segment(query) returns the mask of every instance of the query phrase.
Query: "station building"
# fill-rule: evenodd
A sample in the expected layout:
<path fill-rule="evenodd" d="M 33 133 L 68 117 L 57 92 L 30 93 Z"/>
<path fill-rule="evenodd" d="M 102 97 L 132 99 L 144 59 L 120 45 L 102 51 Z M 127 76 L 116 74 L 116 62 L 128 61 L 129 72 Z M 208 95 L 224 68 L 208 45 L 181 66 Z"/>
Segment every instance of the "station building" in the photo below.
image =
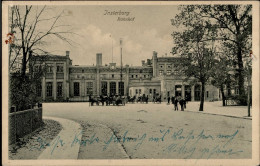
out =
<path fill-rule="evenodd" d="M 191 85 L 190 83 L 192 80 L 185 81 L 185 76 L 176 68 L 182 59 L 179 57 L 158 57 L 156 52 L 154 51 L 151 59 L 143 60 L 140 66 L 132 66 L 126 65 L 122 66 L 115 63 L 111 63 L 107 65 L 102 65 L 102 54 L 100 53 L 96 54 L 96 65 L 91 66 L 73 65 L 70 56 L 70 52 L 66 50 L 66 55 L 62 56 L 63 55 L 57 56 L 58 55 L 47 56 L 44 61 L 37 61 L 36 55 L 34 59 L 35 60 L 34 71 L 39 70 L 39 67 L 45 65 L 47 69 L 46 74 L 43 76 L 41 85 L 37 86 L 36 91 L 37 95 L 44 101 L 63 101 L 67 100 L 74 101 L 87 101 L 90 95 L 94 96 L 105 95 L 112 95 L 137 96 L 148 95 L 150 102 L 155 95 L 161 95 L 162 100 L 166 100 L 168 96 L 180 96 L 188 98 L 191 101 L 199 101 L 200 99 L 201 86 L 199 83 Z M 206 85 L 205 95 L 205 101 L 219 100 L 220 96 L 219 89 L 211 85 Z"/>

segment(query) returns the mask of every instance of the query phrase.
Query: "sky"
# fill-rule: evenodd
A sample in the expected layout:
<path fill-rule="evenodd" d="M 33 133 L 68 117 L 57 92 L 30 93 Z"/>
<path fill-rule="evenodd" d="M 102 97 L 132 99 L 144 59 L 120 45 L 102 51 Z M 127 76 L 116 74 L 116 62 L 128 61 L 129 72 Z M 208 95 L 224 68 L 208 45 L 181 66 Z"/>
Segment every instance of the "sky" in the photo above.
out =
<path fill-rule="evenodd" d="M 57 25 L 71 25 L 68 27 L 61 27 L 59 31 L 63 31 L 66 29 L 71 29 L 77 35 L 71 35 L 68 37 L 74 41 L 72 45 L 70 45 L 63 41 L 55 38 L 47 43 L 46 49 L 56 55 L 65 55 L 65 51 L 70 51 L 70 57 L 73 61 L 73 65 L 92 65 L 96 63 L 96 53 L 102 53 L 103 65 L 112 62 L 112 49 L 113 51 L 113 61 L 120 65 L 120 49 L 119 42 L 121 37 L 123 41 L 123 65 L 127 64 L 137 66 L 141 66 L 141 60 L 145 60 L 152 57 L 153 51 L 158 52 L 158 57 L 167 54 L 167 56 L 172 56 L 170 52 L 173 46 L 173 40 L 171 34 L 174 30 L 174 26 L 171 25 L 171 20 L 178 12 L 177 6 L 126 6 L 97 6 L 91 5 L 89 6 L 51 6 L 50 10 L 48 9 L 42 17 L 47 18 L 57 15 L 63 11 L 67 16 L 60 19 L 57 23 Z M 129 12 L 128 16 L 124 15 L 108 15 L 107 12 L 115 12 Z M 130 18 L 134 21 L 118 21 L 118 17 Z M 47 24 L 45 25 L 40 25 L 39 28 L 46 26 L 46 28 L 51 26 Z"/>

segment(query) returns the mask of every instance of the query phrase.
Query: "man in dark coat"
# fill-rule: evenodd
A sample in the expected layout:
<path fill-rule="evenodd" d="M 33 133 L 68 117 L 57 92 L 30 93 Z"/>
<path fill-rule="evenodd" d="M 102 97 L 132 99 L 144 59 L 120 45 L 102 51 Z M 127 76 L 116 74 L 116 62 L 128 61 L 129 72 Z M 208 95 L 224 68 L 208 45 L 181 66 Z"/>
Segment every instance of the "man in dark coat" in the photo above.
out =
<path fill-rule="evenodd" d="M 177 110 L 178 112 L 178 102 L 177 97 L 174 101 L 174 105 L 175 111 Z"/>
<path fill-rule="evenodd" d="M 175 96 L 172 96 L 171 99 L 172 104 L 174 104 L 175 98 Z"/>
<path fill-rule="evenodd" d="M 179 101 L 181 106 L 181 111 L 184 111 L 184 100 L 182 99 Z"/>
<path fill-rule="evenodd" d="M 186 110 L 186 99 L 183 99 L 184 110 L 185 108 Z"/>

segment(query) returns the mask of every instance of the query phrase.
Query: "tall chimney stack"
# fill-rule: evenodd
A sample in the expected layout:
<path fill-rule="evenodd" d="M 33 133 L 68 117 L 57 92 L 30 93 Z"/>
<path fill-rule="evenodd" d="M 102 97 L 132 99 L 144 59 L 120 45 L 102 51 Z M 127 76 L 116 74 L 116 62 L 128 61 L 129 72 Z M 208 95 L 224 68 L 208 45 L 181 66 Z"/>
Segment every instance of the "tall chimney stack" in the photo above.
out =
<path fill-rule="evenodd" d="M 96 66 L 102 66 L 102 53 L 97 53 L 96 56 Z"/>
<path fill-rule="evenodd" d="M 157 52 L 155 51 L 153 51 L 153 60 L 152 58 L 153 64 L 153 77 L 156 77 L 157 75 Z"/>
<path fill-rule="evenodd" d="M 145 66 L 145 60 L 140 61 L 142 62 L 142 66 Z"/>

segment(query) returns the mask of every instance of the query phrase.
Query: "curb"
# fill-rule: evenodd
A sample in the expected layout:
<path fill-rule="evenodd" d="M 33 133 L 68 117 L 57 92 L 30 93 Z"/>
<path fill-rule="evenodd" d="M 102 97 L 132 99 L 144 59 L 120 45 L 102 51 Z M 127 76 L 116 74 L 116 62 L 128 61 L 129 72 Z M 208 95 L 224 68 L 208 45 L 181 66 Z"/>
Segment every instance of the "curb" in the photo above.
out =
<path fill-rule="evenodd" d="M 81 125 L 73 121 L 61 118 L 47 117 L 42 117 L 45 119 L 50 119 L 56 121 L 60 123 L 62 127 L 62 129 L 58 135 L 52 140 L 50 144 L 47 145 L 45 150 L 41 153 L 38 159 L 78 159 L 78 156 L 81 139 L 82 135 L 80 134 L 82 130 Z M 76 134 L 77 136 L 77 142 L 73 142 L 75 138 Z"/>
<path fill-rule="evenodd" d="M 206 113 L 202 111 L 192 111 L 186 110 L 183 112 L 188 112 L 199 113 L 204 114 L 215 115 L 229 117 L 234 118 L 238 118 L 243 119 L 252 120 L 252 117 L 248 118 L 249 117 L 241 117 L 229 115 L 218 114 L 210 113 Z"/>

